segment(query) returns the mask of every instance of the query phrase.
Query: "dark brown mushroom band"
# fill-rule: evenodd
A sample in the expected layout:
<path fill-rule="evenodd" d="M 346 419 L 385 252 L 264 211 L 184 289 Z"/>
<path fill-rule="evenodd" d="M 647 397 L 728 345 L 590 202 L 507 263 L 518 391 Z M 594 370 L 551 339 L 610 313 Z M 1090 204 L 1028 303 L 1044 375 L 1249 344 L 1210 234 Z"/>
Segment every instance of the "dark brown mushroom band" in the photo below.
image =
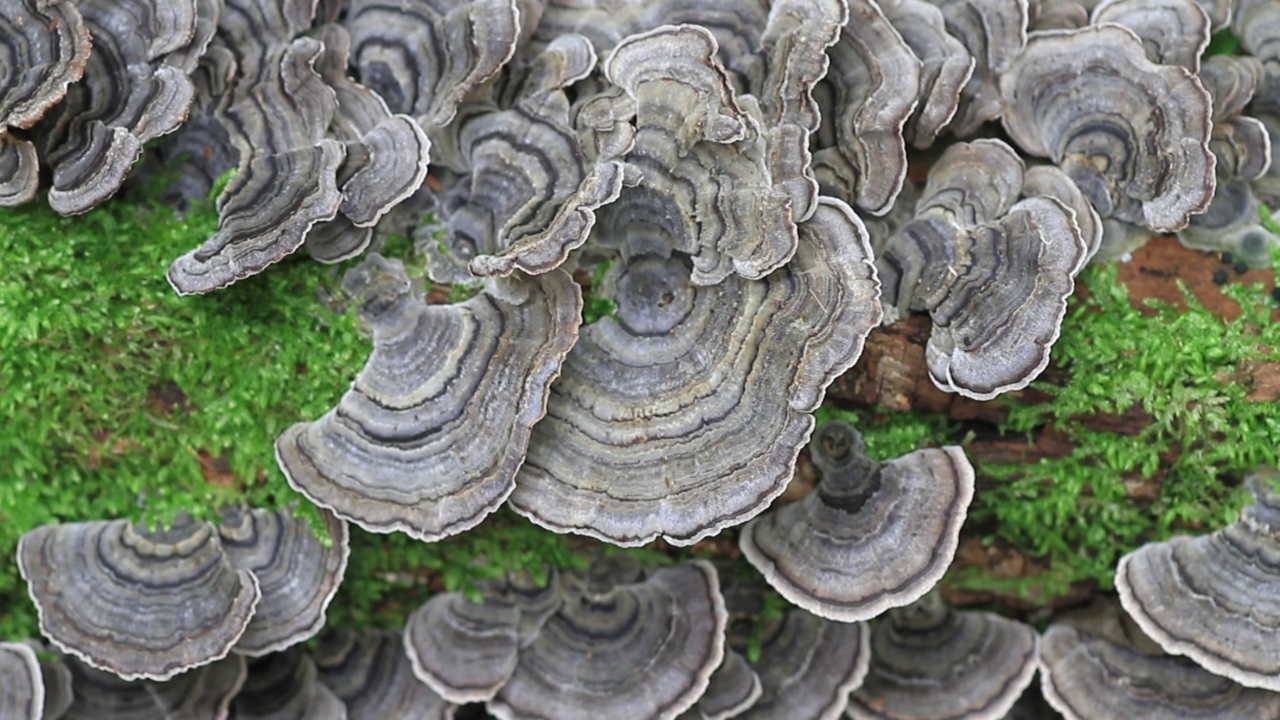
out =
<path fill-rule="evenodd" d="M 953 561 L 977 482 L 963 448 L 949 445 L 873 460 L 854 425 L 814 420 L 829 385 L 853 368 L 872 329 L 919 314 L 927 358 L 921 385 L 979 401 L 1027 387 L 1048 365 L 1082 267 L 1128 254 L 1154 230 L 1261 267 L 1279 242 L 1259 211 L 1280 201 L 1280 171 L 1270 161 L 1280 128 L 1280 3 L 1275 0 L 386 0 L 7 0 L 0 4 L 0 206 L 44 201 L 64 216 L 90 211 L 159 163 L 181 168 L 165 199 L 183 206 L 219 187 L 217 231 L 171 264 L 167 279 L 179 295 L 221 292 L 288 259 L 344 265 L 343 295 L 371 337 L 370 356 L 328 411 L 288 427 L 276 439 L 276 461 L 296 495 L 276 510 L 228 506 L 212 521 L 184 515 L 164 527 L 119 518 L 39 527 L 23 536 L 17 556 L 46 639 L 0 641 L 0 718 L 583 718 L 988 719 L 1063 716 L 1070 718 L 1280 718 L 1280 492 L 1265 472 L 1248 483 L 1256 503 L 1214 533 L 1143 546 L 1118 564 L 1119 605 L 1058 622 L 1047 633 L 993 614 L 949 606 L 934 588 Z M 474 528 L 503 506 L 554 533 L 570 533 L 592 563 L 517 571 L 429 599 L 400 630 L 321 630 L 347 568 L 349 524 L 430 544 Z M 655 546 L 680 561 L 664 565 L 604 551 L 605 546 Z M 1211 35 L 1229 28 L 1241 52 L 1201 59 Z M 403 259 L 379 254 L 392 234 L 419 239 Z M 467 290 L 455 303 L 427 291 L 427 281 Z M 318 506 L 318 523 L 291 512 L 306 501 Z M 714 564 L 680 549 L 715 546 Z M 808 485 L 792 485 L 803 453 Z"/>

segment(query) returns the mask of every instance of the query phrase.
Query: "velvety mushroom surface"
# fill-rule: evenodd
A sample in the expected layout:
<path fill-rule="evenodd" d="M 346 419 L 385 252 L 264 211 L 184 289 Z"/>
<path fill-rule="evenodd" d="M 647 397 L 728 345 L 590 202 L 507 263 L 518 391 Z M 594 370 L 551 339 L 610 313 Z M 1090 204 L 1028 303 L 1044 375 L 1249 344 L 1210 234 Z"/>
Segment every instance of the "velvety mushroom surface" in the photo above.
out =
<path fill-rule="evenodd" d="M 1280 585 L 1280 493 L 1270 479 L 1256 474 L 1247 481 L 1255 502 L 1244 509 L 1234 523 L 1207 535 L 1196 537 L 1178 536 L 1164 542 L 1150 543 L 1120 558 L 1115 583 L 1123 606 L 1145 633 L 1171 654 L 1184 655 L 1214 673 L 1248 686 L 1280 691 Z"/>
<path fill-rule="evenodd" d="M 827 385 L 858 359 L 865 335 L 879 319 L 878 289 L 863 228 L 847 205 L 825 198 L 812 218 L 801 226 L 802 244 L 791 264 L 758 282 L 732 277 L 712 287 L 694 286 L 690 261 L 680 254 L 643 253 L 621 260 L 604 279 L 618 304 L 617 318 L 605 318 L 585 328 L 552 388 L 546 417 L 536 427 L 511 502 L 516 511 L 551 530 L 577 532 L 622 545 L 641 545 L 660 536 L 684 546 L 757 514 L 784 489 Z M 644 225 L 631 222 L 629 241 L 639 248 L 654 247 Z"/>
<path fill-rule="evenodd" d="M 719 668 L 712 674 L 706 691 L 694 706 L 679 716 L 678 720 L 726 720 L 740 715 L 756 703 L 762 694 L 761 681 L 744 656 L 730 648 L 726 648 L 724 658 Z"/>
<path fill-rule="evenodd" d="M 484 291 L 463 304 L 430 307 L 412 287 L 401 264 L 375 255 L 349 272 L 344 284 L 359 300 L 361 318 L 372 328 L 375 349 L 339 405 L 315 422 L 295 424 L 276 440 L 277 459 L 290 484 L 316 503 L 372 532 L 401 531 L 430 542 L 473 527 L 508 498 L 532 428 L 545 412 L 548 388 L 577 335 L 581 302 L 579 289 L 561 270 L 534 277 L 494 278 Z"/>
<path fill-rule="evenodd" d="M 32 648 L 24 644 L 16 642 L 0 642 L 0 717 L 16 720 L 39 720 L 43 717 L 45 689 L 39 662 Z"/>
<path fill-rule="evenodd" d="M 766 513 L 747 524 L 738 539 L 744 555 L 785 598 L 819 616 L 843 622 L 871 619 L 888 609 L 910 603 L 928 592 L 951 564 L 974 489 L 974 471 L 960 448 L 923 449 L 883 463 L 866 458 L 860 433 L 847 423 L 832 420 L 818 430 L 809 446 L 811 458 L 822 474 L 819 485 L 802 500 Z"/>
<path fill-rule="evenodd" d="M 167 680 L 180 673 L 224 657 L 244 633 L 261 595 L 256 580 L 248 570 L 236 570 L 223 551 L 214 525 L 182 516 L 169 529 L 149 530 L 124 520 L 41 526 L 23 535 L 18 547 L 18 566 L 39 612 L 41 630 L 59 649 L 125 679 Z"/>
<path fill-rule="evenodd" d="M 1039 659 L 1042 690 L 1047 701 L 1068 720 L 1099 720 L 1116 717 L 1168 720 L 1258 718 L 1280 718 L 1280 694 L 1244 687 L 1226 678 L 1214 675 L 1184 658 L 1144 654 L 1122 644 L 1061 624 L 1055 624 L 1048 629 L 1042 639 Z"/>
<path fill-rule="evenodd" d="M 1030 626 L 989 613 L 951 610 L 936 592 L 932 592 L 911 605 L 891 610 L 874 625 L 871 638 L 871 665 L 866 679 L 851 695 L 847 716 L 855 720 L 1000 720 L 1008 713 L 1036 673 L 1039 637 Z"/>
<path fill-rule="evenodd" d="M 597 564 L 583 576 L 565 578 L 563 605 L 549 617 L 532 641 L 521 649 L 511 678 L 488 704 L 491 713 L 504 720 L 551 718 L 570 720 L 615 716 L 647 720 L 670 720 L 691 706 L 706 691 L 711 676 L 723 659 L 726 613 L 714 567 L 702 561 L 692 561 L 657 570 L 640 582 L 624 582 Z"/>
<path fill-rule="evenodd" d="M 408 720 L 447 720 L 452 717 L 454 706 L 438 696 L 430 688 L 415 677 L 398 633 L 384 631 L 359 634 L 349 630 L 333 631 L 324 636 L 312 655 L 319 672 L 319 679 L 346 707 L 347 720 L 387 720 L 391 718 L 404 718 Z"/>

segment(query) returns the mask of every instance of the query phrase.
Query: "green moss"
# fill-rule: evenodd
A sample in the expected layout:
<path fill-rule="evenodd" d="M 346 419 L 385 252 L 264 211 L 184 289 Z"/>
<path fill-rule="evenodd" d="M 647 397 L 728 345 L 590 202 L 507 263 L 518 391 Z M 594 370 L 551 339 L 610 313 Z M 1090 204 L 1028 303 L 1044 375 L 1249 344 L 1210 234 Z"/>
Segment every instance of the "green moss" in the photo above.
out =
<path fill-rule="evenodd" d="M 1054 396 L 1048 404 L 1014 403 L 1004 431 L 1030 435 L 1050 424 L 1066 434 L 1075 447 L 1070 455 L 1029 464 L 978 463 L 979 476 L 988 480 L 970 509 L 971 524 L 988 529 L 986 540 L 1003 539 L 1029 554 L 1050 560 L 1049 573 L 1011 583 L 1016 589 L 1048 599 L 1065 591 L 1075 581 L 1094 580 L 1103 588 L 1110 587 L 1117 557 L 1146 542 L 1165 538 L 1174 532 L 1214 529 L 1231 521 L 1246 498 L 1236 490 L 1241 476 L 1261 464 L 1275 464 L 1280 443 L 1280 419 L 1271 403 L 1246 401 L 1249 388 L 1239 381 L 1252 363 L 1280 361 L 1280 325 L 1273 323 L 1263 287 L 1236 284 L 1226 289 L 1246 310 L 1237 320 L 1223 321 L 1183 288 L 1187 310 L 1149 300 L 1156 313 L 1145 316 L 1129 305 L 1127 288 L 1117 281 L 1115 266 L 1090 267 L 1084 275 L 1090 299 L 1074 302 L 1053 355 L 1071 374 L 1063 388 L 1041 382 L 1033 385 Z M 1101 413 L 1121 414 L 1136 408 L 1152 418 L 1136 435 L 1125 435 L 1086 428 L 1078 418 Z M 973 589 L 992 588 L 990 579 L 961 573 L 950 580 Z M 1146 482 L 1154 488 L 1154 498 L 1132 498 L 1130 489 Z"/>
<path fill-rule="evenodd" d="M 1202 56 L 1207 57 L 1215 55 L 1231 55 L 1236 54 L 1240 46 L 1240 39 L 1234 35 L 1229 28 L 1225 28 L 1213 34 Z"/>
<path fill-rule="evenodd" d="M 311 262 L 287 262 L 267 273 L 205 297 L 177 297 L 164 278 L 170 260 L 202 242 L 217 227 L 212 207 L 206 203 L 183 218 L 169 210 L 116 200 L 84 216 L 62 219 L 42 204 L 0 211 L 0 423 L 0 452 L 6 476 L 0 484 L 0 556 L 12 558 L 19 535 L 39 524 L 125 516 L 165 522 L 180 508 L 207 518 L 224 502 L 243 499 L 266 507 L 297 499 L 275 468 L 272 445 L 275 436 L 292 422 L 316 417 L 333 404 L 367 354 L 369 342 L 357 333 L 351 318 L 330 313 L 316 299 L 318 287 L 332 282 L 331 270 Z M 0 579 L 0 637 L 20 637 L 34 632 L 34 614 L 12 563 L 4 563 Z"/>

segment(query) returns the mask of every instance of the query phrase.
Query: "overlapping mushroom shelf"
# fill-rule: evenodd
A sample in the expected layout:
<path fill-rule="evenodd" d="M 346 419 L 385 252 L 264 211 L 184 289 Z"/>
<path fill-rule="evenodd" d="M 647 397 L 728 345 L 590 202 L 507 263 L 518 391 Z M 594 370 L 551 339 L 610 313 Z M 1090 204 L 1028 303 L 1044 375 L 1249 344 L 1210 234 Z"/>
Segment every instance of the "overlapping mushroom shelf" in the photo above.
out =
<path fill-rule="evenodd" d="M 322 534 L 288 511 L 227 507 L 217 524 L 184 516 L 168 527 L 121 519 L 44 526 L 24 535 L 17 556 L 48 641 L 66 656 L 40 663 L 31 644 L 0 643 L 0 717 L 79 717 L 126 704 L 142 717 L 447 718 L 478 702 L 499 718 L 1004 718 L 1039 669 L 1046 701 L 1068 717 L 1253 717 L 1280 715 L 1279 491 L 1262 476 L 1249 485 L 1258 502 L 1217 533 L 1140 548 L 1119 563 L 1120 602 L 1150 639 L 1081 623 L 1056 625 L 1046 634 L 998 616 L 947 607 L 933 588 L 954 559 L 976 474 L 960 446 L 929 447 L 894 458 L 868 458 L 858 428 L 814 419 L 829 384 L 854 366 L 875 326 L 928 314 L 927 375 L 936 388 L 982 401 L 1028 386 L 1047 366 L 1083 266 L 1123 255 L 1154 230 L 1261 266 L 1277 243 L 1259 209 L 1280 204 L 1280 170 L 1271 166 L 1271 144 L 1280 132 L 1280 4 L 1270 0 L 726 0 L 13 0 L 0 8 L 0 205 L 44 199 L 60 214 L 82 213 L 129 187 L 137 168 L 178 170 L 166 199 L 186 204 L 220 185 L 217 232 L 172 262 L 167 280 L 180 295 L 221 291 L 296 255 L 344 266 L 343 292 L 373 342 L 369 359 L 328 413 L 291 426 L 276 438 L 276 460 L 289 486 L 320 508 Z M 619 546 L 690 546 L 729 530 L 760 581 L 698 559 L 648 569 L 600 552 L 588 569 L 507 574 L 470 593 L 437 594 L 397 632 L 329 632 L 305 652 L 298 643 L 318 635 L 347 563 L 347 523 L 432 543 L 474 528 L 504 505 L 541 527 Z M 779 503 L 805 447 L 820 479 L 797 503 Z M 1232 29 L 1246 52 L 1201 59 L 1213 31 Z M 429 304 L 425 280 L 468 288 L 468 300 Z M 397 233 L 418 238 L 413 258 L 379 254 Z M 765 583 L 797 607 L 766 612 Z"/>

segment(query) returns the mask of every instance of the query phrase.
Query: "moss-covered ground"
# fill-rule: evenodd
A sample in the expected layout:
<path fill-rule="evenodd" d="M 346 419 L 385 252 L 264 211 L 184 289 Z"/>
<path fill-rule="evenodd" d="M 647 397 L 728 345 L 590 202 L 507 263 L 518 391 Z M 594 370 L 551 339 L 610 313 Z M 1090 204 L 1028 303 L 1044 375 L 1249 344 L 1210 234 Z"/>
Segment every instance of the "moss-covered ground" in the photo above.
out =
<path fill-rule="evenodd" d="M 299 258 L 211 296 L 177 297 L 163 278 L 171 259 L 203 242 L 216 224 L 211 206 L 200 206 L 182 217 L 165 208 L 115 199 L 81 218 L 60 218 L 42 204 L 0 212 L 0 639 L 36 634 L 35 616 L 12 558 L 21 533 L 44 523 L 115 517 L 169 518 L 179 508 L 210 517 L 222 503 L 241 500 L 269 507 L 298 500 L 275 466 L 271 442 L 290 423 L 315 418 L 333 405 L 363 362 L 370 345 L 351 316 L 331 309 L 318 299 L 335 288 L 342 270 Z M 1145 315 L 1132 308 L 1113 267 L 1087 270 L 1088 299 L 1076 298 L 1054 356 L 1069 378 L 1065 385 L 1044 385 L 1054 402 L 1013 407 L 1003 432 L 1022 437 L 1050 423 L 1069 436 L 1075 448 L 1070 455 L 1027 465 L 978 465 L 982 484 L 966 532 L 988 543 L 1000 541 L 1042 561 L 1040 575 L 996 581 L 969 570 L 952 576 L 948 582 L 977 590 L 997 582 L 1047 602 L 1081 579 L 1107 586 L 1116 557 L 1141 543 L 1180 530 L 1207 530 L 1227 522 L 1243 500 L 1236 487 L 1241 476 L 1259 463 L 1275 463 L 1280 440 L 1280 414 L 1273 403 L 1250 402 L 1237 378 L 1247 365 L 1276 361 L 1280 335 L 1266 287 L 1237 285 L 1231 289 L 1246 312 L 1227 322 L 1191 299 L 1186 310 L 1164 305 Z M 436 545 L 353 530 L 353 560 L 330 618 L 337 623 L 393 625 L 435 589 L 460 587 L 510 566 L 580 565 L 592 543 L 546 533 L 504 510 L 472 532 Z M 819 418 L 854 415 L 874 456 L 889 457 L 921 446 L 966 440 L 964 428 L 940 416 L 825 407 Z M 1153 420 L 1136 436 L 1089 430 L 1078 418 L 1097 412 L 1119 413 L 1140 406 Z M 1125 483 L 1159 475 L 1156 495 L 1135 500 Z M 597 299 L 594 315 L 608 314 L 608 299 Z M 731 543 L 711 543 L 706 552 L 723 552 Z"/>

